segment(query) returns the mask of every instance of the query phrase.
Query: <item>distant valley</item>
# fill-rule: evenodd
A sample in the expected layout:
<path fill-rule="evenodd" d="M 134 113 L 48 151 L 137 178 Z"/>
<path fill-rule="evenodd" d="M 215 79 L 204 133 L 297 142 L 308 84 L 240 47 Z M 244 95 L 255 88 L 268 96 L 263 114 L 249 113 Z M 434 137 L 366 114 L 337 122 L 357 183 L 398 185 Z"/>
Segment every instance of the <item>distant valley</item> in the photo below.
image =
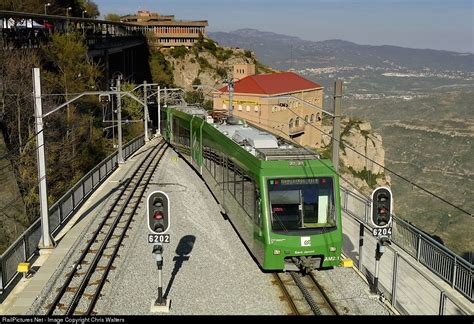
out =
<path fill-rule="evenodd" d="M 332 40 L 316 42 L 302 40 L 295 37 L 249 29 L 244 29 L 228 33 L 209 33 L 210 37 L 225 46 L 234 46 L 252 50 L 263 63 L 280 70 L 292 70 L 326 87 L 324 108 L 331 111 L 334 79 L 339 78 L 344 81 L 344 93 L 343 110 L 345 115 L 370 121 L 382 138 L 386 154 L 386 167 L 453 203 L 472 214 L 474 209 L 474 201 L 472 197 L 474 190 L 474 54 L 424 49 L 414 49 L 391 46 L 377 46 L 361 45 L 341 40 Z M 472 261 L 473 246 L 471 233 L 474 223 L 472 217 L 430 196 L 395 176 L 391 175 L 398 215 L 414 224 L 434 237 L 438 238 L 455 252 Z"/>

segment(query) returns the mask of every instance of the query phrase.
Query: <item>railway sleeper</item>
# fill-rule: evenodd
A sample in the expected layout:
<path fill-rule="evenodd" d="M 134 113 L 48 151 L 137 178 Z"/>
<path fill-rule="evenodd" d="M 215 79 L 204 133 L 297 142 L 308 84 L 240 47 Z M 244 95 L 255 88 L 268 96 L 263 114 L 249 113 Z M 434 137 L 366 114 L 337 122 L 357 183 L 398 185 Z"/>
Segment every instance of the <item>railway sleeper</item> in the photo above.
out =
<path fill-rule="evenodd" d="M 107 266 L 104 266 L 98 265 L 96 268 L 99 270 L 103 271 L 107 269 Z M 110 265 L 110 269 L 112 270 L 115 270 L 116 268 L 116 267 L 112 265 L 111 267 Z"/>
<path fill-rule="evenodd" d="M 94 294 L 84 293 L 83 292 L 83 297 L 84 297 L 89 300 L 91 300 L 94 296 Z"/>
<path fill-rule="evenodd" d="M 86 252 L 89 253 L 97 253 L 98 250 L 94 249 L 90 249 Z M 85 250 L 81 250 L 81 253 L 84 253 Z"/>

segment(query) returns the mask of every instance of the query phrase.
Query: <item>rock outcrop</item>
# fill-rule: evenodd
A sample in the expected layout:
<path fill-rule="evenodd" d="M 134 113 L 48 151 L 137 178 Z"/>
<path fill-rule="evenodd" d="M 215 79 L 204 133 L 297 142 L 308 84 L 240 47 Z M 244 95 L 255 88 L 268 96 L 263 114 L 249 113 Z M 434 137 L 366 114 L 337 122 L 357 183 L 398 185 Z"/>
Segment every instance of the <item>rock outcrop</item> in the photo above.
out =
<path fill-rule="evenodd" d="M 369 122 L 351 119 L 346 117 L 341 120 L 341 140 L 343 145 L 340 145 L 339 157 L 340 161 L 341 178 L 351 183 L 358 188 L 365 194 L 369 194 L 375 186 L 390 185 L 390 177 L 384 173 L 384 167 L 385 151 L 382 144 L 383 143 L 381 135 L 376 133 L 372 128 Z M 324 135 L 322 139 L 323 144 L 323 148 L 327 148 L 331 145 L 330 136 Z M 332 135 L 332 126 L 323 126 L 323 131 Z"/>
<path fill-rule="evenodd" d="M 256 64 L 256 74 L 263 73 L 276 72 L 276 71 L 258 62 L 254 52 L 240 48 L 222 47 L 210 38 L 202 38 L 197 41 L 192 48 L 187 48 L 183 46 L 168 50 L 162 52 L 166 61 L 172 66 L 173 80 L 175 85 L 184 89 L 189 92 L 194 90 L 193 85 L 200 84 L 204 94 L 210 94 L 212 91 L 222 87 L 227 76 L 233 74 L 233 67 L 237 64 Z M 210 100 L 210 95 L 206 97 Z"/>

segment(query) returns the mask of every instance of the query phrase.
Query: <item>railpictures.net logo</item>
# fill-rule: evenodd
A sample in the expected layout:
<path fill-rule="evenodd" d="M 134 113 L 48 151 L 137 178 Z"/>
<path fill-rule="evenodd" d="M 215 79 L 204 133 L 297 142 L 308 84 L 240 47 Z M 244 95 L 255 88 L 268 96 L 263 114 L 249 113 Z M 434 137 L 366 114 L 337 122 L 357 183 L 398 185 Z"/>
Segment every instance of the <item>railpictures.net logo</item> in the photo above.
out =
<path fill-rule="evenodd" d="M 14 317 L 16 316 L 8 317 L 5 316 L 1 318 L 1 323 L 55 323 L 59 324 L 64 323 L 80 324 L 89 323 L 124 323 L 125 319 L 121 318 L 111 317 L 87 317 L 79 318 L 75 317 L 75 318 L 68 317 L 60 318 L 38 317 L 37 316 L 33 317 Z"/>

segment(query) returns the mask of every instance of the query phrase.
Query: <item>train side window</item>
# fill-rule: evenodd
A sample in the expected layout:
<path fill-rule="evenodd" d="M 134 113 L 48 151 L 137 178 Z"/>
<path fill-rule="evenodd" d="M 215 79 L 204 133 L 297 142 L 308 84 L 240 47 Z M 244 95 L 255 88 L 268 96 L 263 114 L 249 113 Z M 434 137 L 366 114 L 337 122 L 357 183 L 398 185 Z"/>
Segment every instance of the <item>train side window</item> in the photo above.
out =
<path fill-rule="evenodd" d="M 227 166 L 227 189 L 233 196 L 234 182 L 234 163 L 229 158 Z"/>
<path fill-rule="evenodd" d="M 209 149 L 206 147 L 204 147 L 203 150 L 204 164 L 207 170 L 210 171 L 210 156 Z"/>
<path fill-rule="evenodd" d="M 236 179 L 235 172 L 235 164 L 232 162 L 230 162 L 229 165 L 229 170 L 228 185 L 228 189 L 231 194 L 235 197 L 235 183 Z"/>
<path fill-rule="evenodd" d="M 254 218 L 255 210 L 255 201 L 256 203 L 255 194 L 255 185 L 253 181 L 249 178 L 244 176 L 244 180 L 243 187 L 244 188 L 243 193 L 244 197 L 243 198 L 244 203 L 243 206 L 250 218 Z"/>
<path fill-rule="evenodd" d="M 215 180 L 220 184 L 222 184 L 224 180 L 224 173 L 223 160 L 224 160 L 222 156 L 216 154 L 216 171 Z"/>
<path fill-rule="evenodd" d="M 234 196 L 239 204 L 242 205 L 243 205 L 243 180 L 242 171 L 240 168 L 236 167 L 235 178 L 234 187 L 235 185 L 235 194 Z"/>
<path fill-rule="evenodd" d="M 215 163 L 214 159 L 215 159 L 214 155 L 215 155 L 212 149 L 210 149 L 210 172 L 213 177 L 215 176 Z"/>

